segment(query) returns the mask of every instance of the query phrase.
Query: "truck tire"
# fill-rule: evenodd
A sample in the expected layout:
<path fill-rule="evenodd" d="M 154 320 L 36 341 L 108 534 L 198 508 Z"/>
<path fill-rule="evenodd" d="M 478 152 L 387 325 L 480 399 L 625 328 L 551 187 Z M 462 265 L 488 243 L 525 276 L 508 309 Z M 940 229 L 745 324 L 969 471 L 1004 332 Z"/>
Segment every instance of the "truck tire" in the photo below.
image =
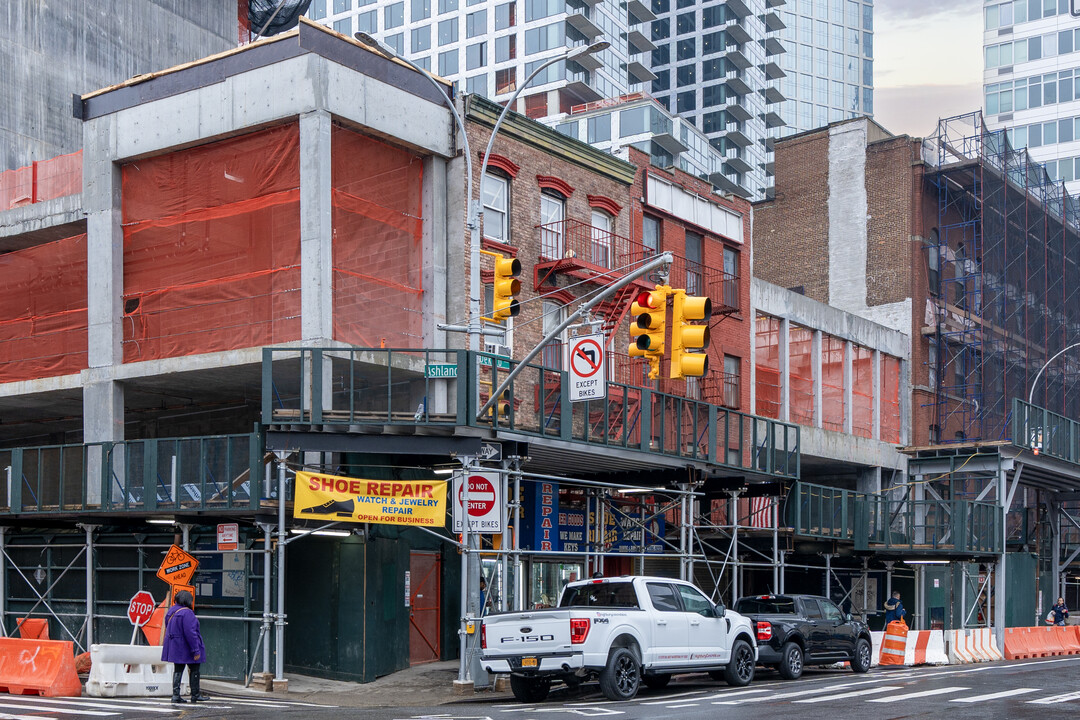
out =
<path fill-rule="evenodd" d="M 778 666 L 778 670 L 781 677 L 787 680 L 792 680 L 797 679 L 803 674 L 803 653 L 801 648 L 797 643 L 789 641 L 782 646 L 781 653 L 781 661 Z"/>
<path fill-rule="evenodd" d="M 754 653 L 751 647 L 745 640 L 740 639 L 735 641 L 732 647 L 731 657 L 727 666 L 724 671 L 724 679 L 728 685 L 738 687 L 747 686 L 752 680 L 754 675 L 755 663 Z"/>
<path fill-rule="evenodd" d="M 616 701 L 629 700 L 635 697 L 639 689 L 641 678 L 640 663 L 631 649 L 620 647 L 612 650 L 609 654 L 607 663 L 599 675 L 599 682 L 602 692 L 607 699 Z"/>
<path fill-rule="evenodd" d="M 859 638 L 856 643 L 854 654 L 850 663 L 852 671 L 858 673 L 865 673 L 870 670 L 872 663 L 872 645 L 864 638 Z"/>
<path fill-rule="evenodd" d="M 651 689 L 656 690 L 662 689 L 668 685 L 672 677 L 670 673 L 665 673 L 661 674 L 644 675 L 643 681 L 646 686 Z"/>
<path fill-rule="evenodd" d="M 550 688 L 550 684 L 549 680 L 541 678 L 530 678 L 517 675 L 510 675 L 510 684 L 513 695 L 518 700 L 525 703 L 535 703 L 542 702 L 547 696 Z"/>

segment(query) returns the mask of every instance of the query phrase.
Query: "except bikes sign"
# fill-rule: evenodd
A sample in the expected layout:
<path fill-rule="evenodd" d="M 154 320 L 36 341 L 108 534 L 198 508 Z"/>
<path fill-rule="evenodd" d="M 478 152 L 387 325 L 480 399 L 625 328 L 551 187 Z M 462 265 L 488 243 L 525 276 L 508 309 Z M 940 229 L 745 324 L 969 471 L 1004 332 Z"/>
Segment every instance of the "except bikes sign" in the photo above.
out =
<path fill-rule="evenodd" d="M 416 525 L 428 527 L 443 527 L 445 523 L 447 482 L 443 480 L 408 481 L 360 479 L 297 471 L 293 517 L 299 519 L 326 520 L 344 522 Z"/>
<path fill-rule="evenodd" d="M 602 399 L 606 396 L 605 352 L 603 348 L 604 338 L 602 334 L 576 337 L 571 341 L 569 363 L 569 400 L 573 402 Z"/>

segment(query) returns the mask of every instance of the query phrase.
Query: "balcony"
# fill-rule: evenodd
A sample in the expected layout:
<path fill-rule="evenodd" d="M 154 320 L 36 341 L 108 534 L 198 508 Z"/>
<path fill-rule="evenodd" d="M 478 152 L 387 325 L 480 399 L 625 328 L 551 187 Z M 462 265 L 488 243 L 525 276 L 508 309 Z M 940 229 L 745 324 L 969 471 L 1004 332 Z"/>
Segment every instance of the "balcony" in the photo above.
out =
<path fill-rule="evenodd" d="M 500 437 L 549 438 L 572 446 L 617 449 L 641 453 L 642 461 L 652 458 L 672 458 L 778 478 L 797 478 L 799 470 L 799 426 L 766 419 L 628 383 L 609 380 L 605 399 L 571 403 L 566 372 L 539 364 L 529 364 L 507 389 L 504 415 L 477 420 L 479 408 L 518 362 L 503 356 L 459 350 L 401 350 L 378 348 L 265 348 L 263 358 L 262 418 L 272 432 L 285 428 L 293 432 L 315 431 L 320 438 L 340 427 L 355 432 L 388 431 L 401 435 L 412 429 L 418 436 L 460 430 L 473 437 L 477 429 L 486 429 Z M 428 402 L 445 397 L 445 407 L 432 409 Z M 543 443 L 532 443 L 530 456 L 545 450 Z"/>
<path fill-rule="evenodd" d="M 629 82 L 633 83 L 638 82 L 650 82 L 658 77 L 639 61 L 629 61 L 626 66 L 629 76 Z"/>
<path fill-rule="evenodd" d="M 629 0 L 627 7 L 631 15 L 628 19 L 630 25 L 634 25 L 642 23 L 647 23 L 656 20 L 657 16 L 654 14 L 649 6 L 640 0 Z M 637 22 L 633 22 L 636 18 Z"/>
<path fill-rule="evenodd" d="M 743 173 L 750 172 L 754 167 L 742 157 L 740 149 L 730 149 L 725 154 L 725 158 L 723 164 L 723 168 L 726 172 Z"/>
<path fill-rule="evenodd" d="M 786 72 L 780 67 L 780 65 L 773 61 L 768 61 L 763 65 L 764 72 L 767 80 L 774 80 L 783 78 L 787 76 Z"/>
<path fill-rule="evenodd" d="M 574 8 L 568 5 L 566 22 L 591 40 L 601 35 L 603 31 L 600 27 L 595 24 L 589 16 L 589 9 L 585 8 Z"/>
<path fill-rule="evenodd" d="M 741 50 L 736 48 L 728 50 L 724 56 L 732 65 L 740 70 L 745 70 L 751 67 L 753 64 Z"/>
<path fill-rule="evenodd" d="M 752 145 L 752 140 L 743 132 L 742 123 L 727 123 L 726 130 L 725 139 L 738 146 L 744 148 Z"/>
<path fill-rule="evenodd" d="M 788 27 L 781 19 L 778 13 L 771 11 L 762 16 L 762 18 L 767 32 L 778 32 Z"/>
<path fill-rule="evenodd" d="M 786 99 L 777 87 L 768 86 L 760 90 L 760 92 L 764 99 L 765 104 L 773 104 L 782 102 Z"/>
<path fill-rule="evenodd" d="M 707 296 L 711 299 L 714 322 L 725 316 L 739 312 L 739 278 L 718 268 L 692 261 L 679 254 L 673 253 L 674 259 L 669 274 L 669 285 L 685 288 L 688 295 Z"/>
<path fill-rule="evenodd" d="M 750 16 L 753 13 L 744 0 L 727 0 L 726 4 L 729 10 L 740 19 Z"/>
<path fill-rule="evenodd" d="M 631 30 L 627 35 L 627 39 L 633 51 L 637 53 L 644 52 L 648 52 L 656 49 L 658 47 L 645 35 L 637 30 Z"/>
<path fill-rule="evenodd" d="M 741 73 L 737 71 L 729 71 L 725 76 L 724 83 L 729 89 L 733 93 L 739 96 L 744 96 L 751 93 L 752 89 L 741 76 Z"/>
<path fill-rule="evenodd" d="M 723 28 L 727 34 L 727 38 L 739 46 L 751 41 L 752 37 L 746 29 L 742 25 L 740 20 L 734 19 L 724 23 Z"/>

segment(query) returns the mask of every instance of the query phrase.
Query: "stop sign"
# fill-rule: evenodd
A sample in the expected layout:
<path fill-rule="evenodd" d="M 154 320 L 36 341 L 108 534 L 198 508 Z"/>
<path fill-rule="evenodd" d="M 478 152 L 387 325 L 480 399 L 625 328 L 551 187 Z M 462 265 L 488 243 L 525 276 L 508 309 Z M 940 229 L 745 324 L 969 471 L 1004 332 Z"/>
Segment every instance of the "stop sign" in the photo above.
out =
<path fill-rule="evenodd" d="M 469 475 L 468 480 L 469 484 L 468 515 L 475 517 L 482 517 L 494 510 L 496 498 L 496 488 L 488 478 L 478 475 Z M 464 485 L 459 489 L 458 498 L 459 505 L 464 501 Z"/>
<path fill-rule="evenodd" d="M 127 614 L 131 623 L 136 626 L 143 626 L 149 621 L 155 608 L 155 602 L 151 594 L 146 591 L 139 591 L 131 598 Z"/>

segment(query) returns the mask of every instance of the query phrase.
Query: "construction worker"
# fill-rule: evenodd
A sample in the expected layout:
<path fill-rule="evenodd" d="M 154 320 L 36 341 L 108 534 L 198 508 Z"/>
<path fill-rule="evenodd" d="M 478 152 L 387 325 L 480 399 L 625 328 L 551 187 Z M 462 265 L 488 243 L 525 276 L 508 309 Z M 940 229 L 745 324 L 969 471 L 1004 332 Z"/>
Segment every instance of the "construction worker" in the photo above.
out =
<path fill-rule="evenodd" d="M 898 620 L 902 620 L 906 613 L 902 604 L 900 592 L 894 590 L 890 599 L 885 603 L 884 608 L 886 610 L 885 619 L 885 624 Z"/>

